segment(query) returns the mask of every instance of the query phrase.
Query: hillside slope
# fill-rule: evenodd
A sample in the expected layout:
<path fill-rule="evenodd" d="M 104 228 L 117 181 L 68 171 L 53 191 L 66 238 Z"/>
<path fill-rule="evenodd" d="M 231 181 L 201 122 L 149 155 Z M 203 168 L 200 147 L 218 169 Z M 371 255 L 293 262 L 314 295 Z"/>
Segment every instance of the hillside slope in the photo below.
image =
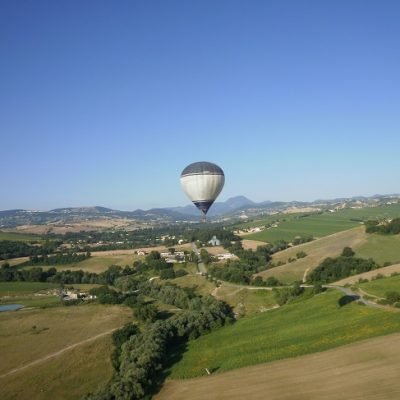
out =
<path fill-rule="evenodd" d="M 319 353 L 300 357 L 294 359 L 278 361 L 272 363 L 243 368 L 220 374 L 194 379 L 168 381 L 154 400 L 188 400 L 240 400 L 244 399 L 259 400 L 269 399 L 278 400 L 341 400 L 345 398 L 353 400 L 391 400 L 400 398 L 400 384 L 398 364 L 400 357 L 400 333 L 364 341 Z"/>

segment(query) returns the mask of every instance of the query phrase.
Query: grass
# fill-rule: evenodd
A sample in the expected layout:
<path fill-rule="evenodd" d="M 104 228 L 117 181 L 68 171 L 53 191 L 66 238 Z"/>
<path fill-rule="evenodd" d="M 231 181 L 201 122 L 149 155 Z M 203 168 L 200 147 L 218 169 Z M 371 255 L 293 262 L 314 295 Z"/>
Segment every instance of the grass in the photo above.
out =
<path fill-rule="evenodd" d="M 339 255 L 346 246 L 354 247 L 366 240 L 368 236 L 365 232 L 364 227 L 359 227 L 346 231 L 337 233 L 302 245 L 296 246 L 274 254 L 273 259 L 274 263 L 282 262 L 286 264 L 270 269 L 257 274 L 265 278 L 273 276 L 285 283 L 291 283 L 296 280 L 302 280 L 304 275 L 305 271 L 309 272 L 316 267 L 327 257 L 334 257 Z M 296 254 L 302 250 L 308 255 L 291 263 L 287 263 L 289 258 L 296 258 Z"/>
<path fill-rule="evenodd" d="M 215 374 L 194 379 L 176 380 L 168 380 L 154 400 L 204 400 L 240 400 L 244 399 L 259 400 L 271 399 L 290 400 L 335 400 L 346 398 L 361 400 L 391 400 L 399 398 L 400 388 L 400 382 L 397 371 L 400 356 L 399 333 L 392 334 L 362 341 L 321 352 L 293 358 L 237 369 L 221 374 Z"/>
<path fill-rule="evenodd" d="M 272 311 L 241 319 L 233 325 L 222 328 L 189 343 L 186 351 L 179 362 L 173 366 L 170 372 L 170 378 L 188 378 L 205 375 L 205 367 L 217 372 L 226 371 L 246 366 L 322 351 L 359 340 L 400 331 L 400 314 L 362 306 L 352 303 L 340 308 L 338 307 L 339 293 L 330 291 L 299 303 L 291 304 Z"/>
<path fill-rule="evenodd" d="M 61 285 L 44 282 L 0 282 L 0 304 L 11 304 L 15 303 L 24 305 L 27 308 L 44 308 L 60 306 L 63 304 L 60 301 L 59 297 L 52 295 L 36 295 L 36 293 L 46 289 L 59 288 Z M 86 291 L 90 290 L 90 289 L 100 285 L 92 284 L 75 284 L 73 285 L 64 285 L 67 287 L 72 287 Z"/>
<path fill-rule="evenodd" d="M 204 276 L 198 275 L 185 275 L 185 276 L 173 279 L 169 281 L 169 282 L 177 285 L 181 287 L 185 287 L 194 288 L 196 292 L 202 295 L 209 295 L 215 288 L 215 284 L 206 280 Z"/>
<path fill-rule="evenodd" d="M 92 256 L 87 259 L 80 262 L 68 264 L 56 265 L 52 266 L 48 265 L 43 266 L 38 264 L 33 267 L 41 267 L 44 269 L 48 269 L 53 267 L 60 271 L 69 269 L 71 270 L 75 269 L 80 270 L 97 273 L 100 273 L 108 269 L 111 265 L 118 265 L 123 267 L 127 265 L 132 265 L 134 261 L 140 259 L 141 257 L 134 254 L 118 254 L 120 255 Z M 26 266 L 25 268 L 31 268 L 34 266 Z"/>
<path fill-rule="evenodd" d="M 68 346 L 123 325 L 132 318 L 132 312 L 129 308 L 115 305 L 109 306 L 94 304 L 80 306 L 62 307 L 0 313 L 0 351 L 1 357 L 0 370 L 1 374 L 60 350 Z M 62 375 L 63 368 L 57 372 Z M 81 373 L 85 376 L 85 371 L 81 369 Z M 25 376 L 22 370 L 19 376 Z"/>
<path fill-rule="evenodd" d="M 375 296 L 383 298 L 385 297 L 387 292 L 391 291 L 395 291 L 400 292 L 400 275 L 395 276 L 372 280 L 368 282 L 357 285 L 366 292 Z"/>
<path fill-rule="evenodd" d="M 228 303 L 239 316 L 250 315 L 265 311 L 274 306 L 276 302 L 272 291 L 266 290 L 255 290 L 243 288 L 237 288 L 223 284 L 216 292 L 215 294 L 217 298 Z"/>
<path fill-rule="evenodd" d="M 322 237 L 358 226 L 360 223 L 355 221 L 351 221 L 343 218 L 333 218 L 332 215 L 325 214 L 293 219 L 284 222 L 280 222 L 278 228 L 272 228 L 256 233 L 244 236 L 247 239 L 273 243 L 278 240 L 292 241 L 296 236 L 305 236 Z"/>
<path fill-rule="evenodd" d="M 372 234 L 368 234 L 365 242 L 362 243 L 354 248 L 357 256 L 368 259 L 369 258 L 373 258 L 378 264 L 383 265 L 385 262 L 398 263 L 400 262 L 400 235 L 388 235 Z"/>
<path fill-rule="evenodd" d="M 0 282 L 0 297 L 5 296 L 21 296 L 34 293 L 45 289 L 58 288 L 61 286 L 59 284 L 43 282 Z"/>
<path fill-rule="evenodd" d="M 2 240 L 17 241 L 29 242 L 34 241 L 39 241 L 43 240 L 41 236 L 40 235 L 28 234 L 21 233 L 7 232 L 0 231 L 0 241 Z"/>
<path fill-rule="evenodd" d="M 108 382 L 112 376 L 113 372 L 110 357 L 113 348 L 110 336 L 106 336 L 66 352 L 61 355 L 46 362 L 27 369 L 20 373 L 12 375 L 1 381 L 1 388 L 2 398 L 10 400 L 25 399 L 29 398 L 37 400 L 51 400 L 56 399 L 73 400 L 82 398 L 87 393 L 96 391 L 100 387 Z"/>

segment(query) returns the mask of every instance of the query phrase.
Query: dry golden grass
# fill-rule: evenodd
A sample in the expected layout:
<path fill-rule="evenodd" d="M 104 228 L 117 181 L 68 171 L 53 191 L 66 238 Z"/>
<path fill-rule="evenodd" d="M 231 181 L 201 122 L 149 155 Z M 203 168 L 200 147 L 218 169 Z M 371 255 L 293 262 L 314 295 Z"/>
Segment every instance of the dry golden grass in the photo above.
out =
<path fill-rule="evenodd" d="M 393 273 L 400 273 L 400 264 L 395 264 L 397 265 L 393 265 L 386 267 L 380 268 L 375 270 L 352 276 L 341 280 L 334 283 L 334 284 L 344 286 L 342 285 L 348 284 L 352 284 L 357 283 L 360 278 L 365 279 L 371 280 L 371 279 L 379 274 L 385 276 L 389 276 Z"/>
<path fill-rule="evenodd" d="M 0 313 L 0 375 L 27 364 L 69 346 L 115 328 L 122 326 L 132 318 L 132 312 L 128 307 L 91 304 L 89 305 L 51 308 Z"/>
<path fill-rule="evenodd" d="M 212 255 L 216 255 L 220 254 L 227 253 L 227 250 L 225 249 L 221 246 L 212 246 L 208 247 L 204 247 L 205 251 L 206 249 L 208 253 Z"/>
<path fill-rule="evenodd" d="M 45 400 L 62 399 L 66 400 L 79 399 L 87 393 L 96 391 L 100 386 L 106 384 L 112 376 L 113 370 L 110 359 L 110 355 L 112 351 L 112 345 L 110 336 L 106 336 L 75 348 L 64 353 L 57 357 L 15 374 L 1 380 L 1 398 L 4 400 L 22 400 L 26 399 Z"/>
<path fill-rule="evenodd" d="M 256 250 L 258 246 L 264 246 L 267 244 L 264 242 L 255 240 L 251 240 L 243 239 L 242 242 L 243 248 L 247 250 L 248 249 Z"/>
<path fill-rule="evenodd" d="M 157 400 L 190 400 L 240 400 L 244 399 L 259 400 L 269 399 L 278 400 L 340 400 L 344 398 L 355 400 L 391 400 L 400 398 L 399 360 L 400 356 L 400 333 L 387 336 L 376 338 L 322 352 L 287 360 L 278 361 L 267 364 L 243 368 L 220 374 L 195 379 L 167 381 L 160 393 L 153 398 Z"/>
<path fill-rule="evenodd" d="M 367 235 L 364 228 L 360 226 L 349 230 L 330 235 L 314 241 L 290 248 L 286 250 L 276 253 L 273 257 L 273 262 L 284 262 L 287 264 L 264 271 L 258 274 L 264 278 L 273 276 L 285 283 L 290 283 L 296 280 L 302 280 L 306 270 L 310 271 L 315 268 L 327 257 L 334 257 L 339 256 L 345 246 L 354 247 L 367 240 Z M 288 258 L 296 258 L 296 254 L 301 251 L 305 252 L 307 256 L 288 264 Z"/>

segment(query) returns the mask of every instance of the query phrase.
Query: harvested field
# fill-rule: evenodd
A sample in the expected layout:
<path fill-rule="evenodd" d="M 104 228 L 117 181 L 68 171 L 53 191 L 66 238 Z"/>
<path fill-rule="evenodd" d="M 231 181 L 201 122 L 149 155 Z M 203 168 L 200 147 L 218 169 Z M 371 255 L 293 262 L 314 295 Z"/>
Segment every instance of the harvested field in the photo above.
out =
<path fill-rule="evenodd" d="M 25 310 L 14 312 L 6 312 L 0 313 L 0 351 L 1 355 L 0 370 L 0 375 L 55 352 L 73 344 L 118 327 L 131 320 L 132 313 L 129 308 L 121 306 L 108 306 L 91 304 L 81 306 L 59 307 L 34 310 Z"/>
<path fill-rule="evenodd" d="M 269 269 L 258 274 L 264 278 L 273 276 L 285 283 L 290 283 L 296 280 L 302 280 L 306 271 L 310 271 L 315 268 L 327 257 L 339 256 L 345 246 L 354 247 L 363 242 L 367 239 L 367 235 L 364 231 L 364 227 L 358 227 L 346 231 L 337 233 L 314 241 L 293 247 L 277 253 L 273 257 L 273 262 L 276 263 L 280 261 L 287 264 Z M 290 263 L 288 262 L 289 258 L 296 258 L 296 254 L 301 251 L 305 252 L 307 256 Z"/>
<path fill-rule="evenodd" d="M 258 246 L 265 246 L 266 244 L 266 243 L 261 241 L 255 240 L 251 240 L 243 239 L 242 242 L 243 248 L 247 250 L 247 249 L 251 249 L 256 250 Z"/>
<path fill-rule="evenodd" d="M 334 284 L 341 286 L 345 285 L 346 284 L 354 284 L 358 282 L 360 278 L 362 279 L 366 279 L 371 280 L 371 279 L 379 274 L 385 276 L 389 276 L 393 273 L 400 273 L 400 264 L 395 264 L 397 265 L 393 265 L 386 267 L 381 268 L 371 271 L 349 277 L 336 282 Z"/>

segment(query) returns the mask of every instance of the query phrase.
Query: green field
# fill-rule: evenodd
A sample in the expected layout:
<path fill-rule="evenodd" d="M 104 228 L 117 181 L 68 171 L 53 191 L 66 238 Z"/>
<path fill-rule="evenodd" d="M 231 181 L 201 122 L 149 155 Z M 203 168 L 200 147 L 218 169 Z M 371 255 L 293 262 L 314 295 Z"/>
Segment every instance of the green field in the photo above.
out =
<path fill-rule="evenodd" d="M 60 284 L 41 282 L 0 282 L 0 304 L 9 304 L 16 303 L 24 305 L 27 308 L 45 308 L 57 306 L 61 306 L 62 304 L 59 297 L 54 295 L 35 295 L 35 293 L 44 290 L 44 289 L 59 288 Z M 95 284 L 75 284 L 71 285 L 64 285 L 67 287 L 72 287 L 87 291 L 94 287 L 99 286 Z"/>
<path fill-rule="evenodd" d="M 55 288 L 60 287 L 60 284 L 51 283 L 43 282 L 0 282 L 0 297 L 5 296 L 14 296 L 30 294 L 44 289 Z"/>
<path fill-rule="evenodd" d="M 335 217 L 332 215 L 324 214 L 326 215 L 316 215 L 293 219 L 289 221 L 280 222 L 278 228 L 272 228 L 256 233 L 244 236 L 246 239 L 263 241 L 272 243 L 278 240 L 292 241 L 296 236 L 306 236 L 321 237 L 342 231 L 350 229 L 359 225 L 360 223 L 355 221 L 351 221 L 347 219 Z"/>
<path fill-rule="evenodd" d="M 38 235 L 30 234 L 7 232 L 0 231 L 0 240 L 19 241 L 29 242 L 34 241 L 38 241 L 42 240 L 42 237 Z"/>
<path fill-rule="evenodd" d="M 361 221 L 371 219 L 378 219 L 400 217 L 400 204 L 394 204 L 394 205 L 371 207 L 360 209 L 344 209 L 333 213 L 327 212 L 320 214 L 314 214 L 307 216 L 303 214 L 280 214 L 268 217 L 258 221 L 254 221 L 250 223 L 238 225 L 238 227 L 249 227 L 262 226 L 274 220 L 280 220 L 277 228 L 271 228 L 258 233 L 251 234 L 245 236 L 246 239 L 257 240 L 268 242 L 274 242 L 278 240 L 292 241 L 296 236 L 305 236 L 310 235 L 316 237 L 321 237 L 352 228 L 359 225 Z"/>
<path fill-rule="evenodd" d="M 366 292 L 375 296 L 383 298 L 385 297 L 387 292 L 391 291 L 395 291 L 400 292 L 400 275 L 395 276 L 372 280 L 368 282 L 357 285 Z"/>
<path fill-rule="evenodd" d="M 400 313 L 390 312 L 359 305 L 354 303 L 339 308 L 338 301 L 342 295 L 337 292 L 330 291 L 304 301 L 288 305 L 281 308 L 253 316 L 240 319 L 234 324 L 215 331 L 190 342 L 180 361 L 170 369 L 170 378 L 188 378 L 205 375 L 205 368 L 220 372 L 251 365 L 322 351 L 359 340 L 400 331 Z"/>
<path fill-rule="evenodd" d="M 389 235 L 371 234 L 367 234 L 366 241 L 359 244 L 361 245 L 355 247 L 356 255 L 365 259 L 371 258 L 375 260 L 378 264 L 383 265 L 385 262 L 398 263 L 400 262 L 400 235 Z"/>

